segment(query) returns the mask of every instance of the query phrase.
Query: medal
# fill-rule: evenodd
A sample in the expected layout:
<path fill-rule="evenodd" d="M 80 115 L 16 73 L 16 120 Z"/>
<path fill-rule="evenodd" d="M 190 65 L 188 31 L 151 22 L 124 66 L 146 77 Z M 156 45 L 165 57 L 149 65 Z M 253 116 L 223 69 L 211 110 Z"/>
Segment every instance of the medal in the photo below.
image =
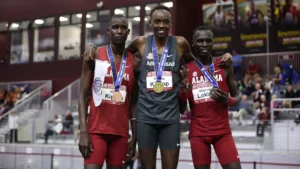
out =
<path fill-rule="evenodd" d="M 119 91 L 121 83 L 122 83 L 123 77 L 125 72 L 126 60 L 126 51 L 124 51 L 121 63 L 119 72 L 117 73 L 115 64 L 114 60 L 114 56 L 112 51 L 111 46 L 108 46 L 107 50 L 108 54 L 111 64 L 113 75 L 113 80 L 115 88 L 114 92 L 112 96 L 112 101 L 115 102 L 121 102 L 122 100 L 122 95 L 120 91 Z"/>
<path fill-rule="evenodd" d="M 119 92 L 114 92 L 112 96 L 112 100 L 115 102 L 120 102 L 122 99 L 122 94 Z"/>
<path fill-rule="evenodd" d="M 154 36 L 152 36 L 152 50 L 153 54 L 154 66 L 156 73 L 156 81 L 153 86 L 153 88 L 154 92 L 159 93 L 161 93 L 164 89 L 164 87 L 162 83 L 161 82 L 162 77 L 162 73 L 164 69 L 164 65 L 167 59 L 168 52 L 170 44 L 170 40 L 168 37 L 164 51 L 164 52 L 161 58 L 160 63 L 158 63 L 158 56 L 157 47 L 155 41 Z"/>
<path fill-rule="evenodd" d="M 155 82 L 153 88 L 154 92 L 159 93 L 161 93 L 163 91 L 164 87 L 162 83 L 160 82 Z"/>

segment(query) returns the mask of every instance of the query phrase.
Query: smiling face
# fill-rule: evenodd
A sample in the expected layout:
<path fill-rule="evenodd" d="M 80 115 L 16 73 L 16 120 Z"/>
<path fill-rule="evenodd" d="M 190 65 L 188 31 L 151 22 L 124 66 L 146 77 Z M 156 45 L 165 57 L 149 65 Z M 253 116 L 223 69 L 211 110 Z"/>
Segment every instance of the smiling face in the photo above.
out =
<path fill-rule="evenodd" d="M 159 38 L 164 38 L 168 36 L 169 31 L 171 27 L 171 14 L 169 11 L 162 9 L 158 9 L 153 12 L 151 17 L 149 21 L 149 23 L 152 29 L 154 36 L 158 37 Z"/>

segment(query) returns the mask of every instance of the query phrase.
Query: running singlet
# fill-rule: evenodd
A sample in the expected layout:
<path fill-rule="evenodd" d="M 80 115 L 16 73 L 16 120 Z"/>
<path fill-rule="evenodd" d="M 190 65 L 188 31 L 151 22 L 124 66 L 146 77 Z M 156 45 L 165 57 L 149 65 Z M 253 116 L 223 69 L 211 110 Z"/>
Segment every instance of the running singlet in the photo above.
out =
<path fill-rule="evenodd" d="M 109 67 L 107 68 L 107 72 L 105 76 L 101 94 L 102 96 L 102 102 L 97 108 L 94 104 L 93 97 L 91 97 L 90 104 L 90 112 L 88 118 L 88 129 L 89 133 L 110 134 L 123 136 L 128 138 L 129 122 L 129 96 L 132 90 L 134 82 L 134 59 L 133 55 L 129 52 L 127 52 L 127 57 L 126 62 L 125 71 L 122 82 L 120 86 L 120 91 L 122 95 L 122 99 L 120 104 L 115 104 L 112 100 L 112 91 L 114 90 L 113 75 L 112 71 L 111 66 L 107 52 L 107 46 L 98 48 L 98 60 L 105 61 L 109 62 Z M 118 74 L 120 67 L 120 63 L 116 63 L 116 71 Z M 93 90 L 94 82 L 91 86 L 91 90 Z"/>
<path fill-rule="evenodd" d="M 160 93 L 153 92 L 153 85 L 156 80 L 156 74 L 154 66 L 154 57 L 152 49 L 152 35 L 148 36 L 146 41 L 144 53 L 141 60 L 139 69 L 137 73 L 139 74 L 138 82 L 139 86 L 139 97 L 137 111 L 137 122 L 155 124 L 164 124 L 179 123 L 179 119 L 180 115 L 179 110 L 179 102 L 178 98 L 180 78 L 180 60 L 177 54 L 177 41 L 175 36 L 169 36 L 169 42 L 170 40 L 169 48 L 165 63 L 161 81 L 164 86 L 164 91 Z M 161 56 L 159 53 L 158 60 L 160 61 Z"/>
<path fill-rule="evenodd" d="M 187 68 L 189 73 L 189 83 L 192 84 L 192 88 L 189 92 L 188 97 L 192 113 L 189 136 L 211 136 L 224 134 L 231 133 L 228 118 L 228 107 L 222 103 L 214 100 L 210 96 L 210 91 L 213 87 L 213 85 L 202 73 L 199 68 L 194 61 L 187 64 Z M 215 70 L 214 77 L 218 83 L 219 88 L 228 93 L 228 88 L 224 69 L 218 67 L 216 63 L 220 61 L 218 58 L 214 63 Z M 208 72 L 210 72 L 208 67 Z"/>

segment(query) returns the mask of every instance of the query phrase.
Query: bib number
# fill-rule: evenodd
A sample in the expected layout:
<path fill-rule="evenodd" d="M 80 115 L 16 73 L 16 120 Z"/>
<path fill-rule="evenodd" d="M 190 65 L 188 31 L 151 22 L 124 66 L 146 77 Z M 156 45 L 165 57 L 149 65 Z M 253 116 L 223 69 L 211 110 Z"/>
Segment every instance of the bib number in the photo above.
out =
<path fill-rule="evenodd" d="M 161 82 L 162 83 L 164 88 L 163 87 L 163 91 L 168 91 L 172 90 L 173 86 L 172 76 L 172 72 L 170 71 L 163 71 L 162 75 Z M 147 86 L 146 86 L 148 91 L 154 91 L 153 87 L 156 82 L 156 72 L 152 71 L 153 72 L 148 72 L 146 79 Z"/>

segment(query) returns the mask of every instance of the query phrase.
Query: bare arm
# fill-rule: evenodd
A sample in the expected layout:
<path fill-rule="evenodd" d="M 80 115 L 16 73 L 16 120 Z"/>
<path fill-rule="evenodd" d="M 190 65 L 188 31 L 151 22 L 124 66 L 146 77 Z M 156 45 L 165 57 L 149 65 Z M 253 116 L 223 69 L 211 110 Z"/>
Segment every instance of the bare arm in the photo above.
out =
<path fill-rule="evenodd" d="M 135 39 L 128 45 L 127 50 L 133 54 L 139 53 L 138 54 L 140 55 L 144 53 L 144 49 L 146 38 L 147 37 L 141 36 L 139 37 L 138 37 Z"/>
<path fill-rule="evenodd" d="M 227 84 L 229 89 L 230 95 L 230 96 L 234 98 L 235 102 L 236 103 L 232 106 L 238 106 L 241 99 L 241 95 L 238 90 L 234 80 L 234 73 L 232 65 L 231 67 L 230 67 L 226 69 L 227 73 Z"/>
<path fill-rule="evenodd" d="M 190 46 L 185 38 L 180 36 L 177 36 L 176 39 L 177 39 L 178 49 L 177 48 L 179 56 L 183 58 L 184 62 L 187 63 L 195 59 L 195 58 L 192 53 L 191 50 Z"/>
<path fill-rule="evenodd" d="M 83 157 L 86 158 L 89 156 L 89 152 L 92 151 L 92 145 L 89 136 L 87 128 L 87 112 L 89 100 L 88 98 L 91 84 L 92 82 L 92 74 L 94 70 L 94 62 L 95 61 L 91 60 L 88 61 L 84 59 L 82 69 L 80 81 L 80 91 L 78 103 L 79 107 L 79 120 L 80 132 L 79 149 Z M 98 51 L 94 52 L 97 53 L 97 52 Z"/>

